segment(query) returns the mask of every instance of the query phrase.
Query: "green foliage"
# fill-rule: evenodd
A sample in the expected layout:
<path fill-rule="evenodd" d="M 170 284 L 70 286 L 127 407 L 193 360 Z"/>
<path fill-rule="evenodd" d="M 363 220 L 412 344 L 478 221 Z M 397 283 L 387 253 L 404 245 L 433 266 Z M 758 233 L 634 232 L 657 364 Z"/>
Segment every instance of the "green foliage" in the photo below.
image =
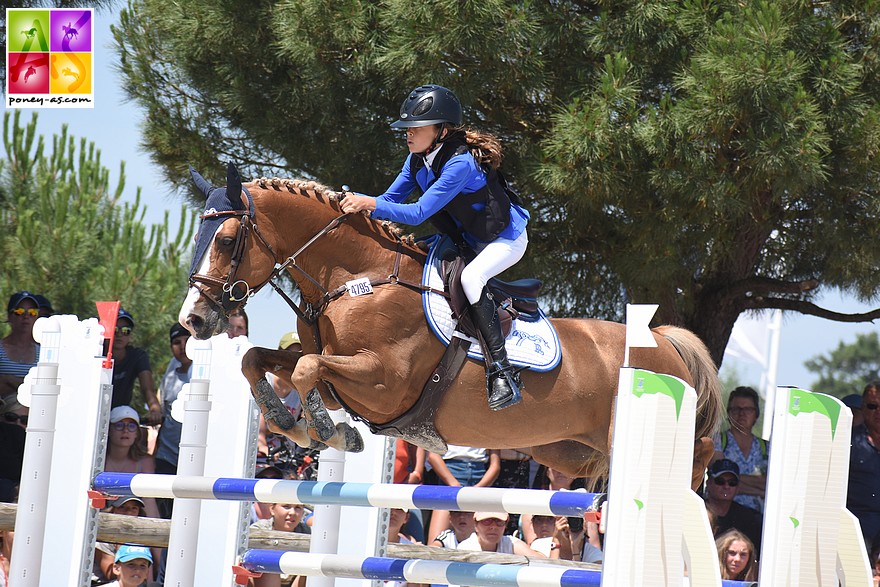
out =
<path fill-rule="evenodd" d="M 120 202 L 124 186 L 124 167 L 120 173 L 120 183 L 111 189 L 108 170 L 101 164 L 100 153 L 91 143 L 68 136 L 66 126 L 53 139 L 51 150 L 47 150 L 43 137 L 36 133 L 36 113 L 26 126 L 20 122 L 21 110 L 4 116 L 4 157 L 0 185 L 0 288 L 5 300 L 15 291 L 26 289 L 49 297 L 57 313 L 75 314 L 82 318 L 97 315 L 95 301 L 119 301 L 137 320 L 134 344 L 147 349 L 155 362 L 168 356 L 167 332 L 176 317 L 186 289 L 188 270 L 186 263 L 195 226 L 195 215 L 184 208 L 175 233 L 169 226 L 167 212 L 164 223 L 148 227 L 143 224 L 144 208 L 140 205 L 139 192 L 134 204 Z"/>
<path fill-rule="evenodd" d="M 398 171 L 405 150 L 388 126 L 407 90 L 426 81 L 453 87 L 464 103 L 466 123 L 496 133 L 505 143 L 505 171 L 514 178 L 531 211 L 530 252 L 516 272 L 532 271 L 545 281 L 546 301 L 555 314 L 621 318 L 625 302 L 659 302 L 658 321 L 689 327 L 704 339 L 719 364 L 737 316 L 743 311 L 776 308 L 837 319 L 869 319 L 880 314 L 849 318 L 816 307 L 812 301 L 823 288 L 839 288 L 866 301 L 878 299 L 880 240 L 867 237 L 880 220 L 880 156 L 880 1 L 846 0 L 831 3 L 714 0 L 589 2 L 566 0 L 520 2 L 440 0 L 431 3 L 299 0 L 215 1 L 132 0 L 113 33 L 129 95 L 148 110 L 144 143 L 172 181 L 181 181 L 189 161 L 219 181 L 222 169 L 217 160 L 233 159 L 253 174 L 285 172 L 379 194 Z"/>
<path fill-rule="evenodd" d="M 803 363 L 809 371 L 818 375 L 819 379 L 812 384 L 811 391 L 824 393 L 841 398 L 853 393 L 861 394 L 865 386 L 870 382 L 880 380 L 880 341 L 876 332 L 865 334 L 859 334 L 854 342 L 850 344 L 841 343 L 826 356 L 818 355 Z"/>

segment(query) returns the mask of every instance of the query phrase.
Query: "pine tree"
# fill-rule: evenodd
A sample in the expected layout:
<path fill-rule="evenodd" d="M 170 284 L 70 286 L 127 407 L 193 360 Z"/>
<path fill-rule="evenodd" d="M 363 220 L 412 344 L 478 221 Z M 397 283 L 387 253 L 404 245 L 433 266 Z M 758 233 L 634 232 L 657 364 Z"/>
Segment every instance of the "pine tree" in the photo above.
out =
<path fill-rule="evenodd" d="M 880 241 L 870 237 L 880 215 L 877 187 L 880 142 L 879 5 L 876 1 L 804 2 L 705 0 L 600 3 L 571 0 L 524 2 L 437 0 L 431 3 L 298 0 L 210 1 L 134 0 L 113 32 L 129 94 L 148 111 L 144 142 L 172 180 L 182 179 L 188 161 L 220 180 L 220 160 L 233 159 L 253 174 L 295 174 L 378 194 L 398 172 L 405 150 L 388 127 L 408 89 L 429 81 L 453 88 L 464 102 L 466 123 L 500 135 L 505 145 L 504 170 L 515 179 L 531 211 L 529 260 L 515 270 L 520 275 L 530 268 L 546 281 L 546 300 L 556 315 L 584 315 L 620 319 L 625 302 L 659 302 L 658 322 L 678 324 L 698 332 L 719 364 L 736 317 L 743 311 L 776 308 L 838 320 L 863 321 L 880 316 L 880 310 L 850 317 L 817 307 L 812 300 L 825 288 L 840 288 L 864 300 L 877 300 Z"/>
<path fill-rule="evenodd" d="M 100 151 L 91 143 L 68 136 L 66 127 L 53 137 L 51 149 L 47 149 L 44 138 L 36 132 L 36 113 L 26 125 L 21 123 L 21 110 L 4 115 L 4 145 L 5 149 L 0 186 L 0 289 L 7 296 L 24 289 L 44 295 L 51 301 L 56 313 L 75 314 L 82 319 L 97 315 L 95 302 L 117 300 L 137 318 L 136 345 L 146 349 L 156 363 L 168 356 L 168 329 L 175 320 L 187 287 L 188 265 L 196 216 L 184 208 L 175 232 L 169 225 L 167 213 L 164 223 L 147 227 L 143 222 L 145 210 L 141 205 L 139 188 L 134 205 L 121 201 L 125 183 L 123 164 L 118 185 L 111 187 L 108 170 L 101 164 Z"/>

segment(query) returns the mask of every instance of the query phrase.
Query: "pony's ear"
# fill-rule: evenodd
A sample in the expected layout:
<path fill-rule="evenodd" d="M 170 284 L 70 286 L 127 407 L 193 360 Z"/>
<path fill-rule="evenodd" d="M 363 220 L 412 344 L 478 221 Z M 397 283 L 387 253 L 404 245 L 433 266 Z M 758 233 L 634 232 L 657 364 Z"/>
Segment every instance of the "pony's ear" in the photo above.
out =
<path fill-rule="evenodd" d="M 207 199 L 215 188 L 197 171 L 190 165 L 189 168 L 192 179 L 196 186 L 205 196 L 207 201 Z"/>
<path fill-rule="evenodd" d="M 227 182 L 226 191 L 227 197 L 234 207 L 238 210 L 246 210 L 241 198 L 242 187 L 241 176 L 232 162 L 229 162 L 227 168 Z"/>

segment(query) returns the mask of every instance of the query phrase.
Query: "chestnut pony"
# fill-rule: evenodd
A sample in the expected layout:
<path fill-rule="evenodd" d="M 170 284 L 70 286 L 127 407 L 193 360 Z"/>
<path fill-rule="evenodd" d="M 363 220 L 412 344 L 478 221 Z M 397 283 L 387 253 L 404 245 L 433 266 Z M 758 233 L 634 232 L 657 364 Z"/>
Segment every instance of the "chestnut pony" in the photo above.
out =
<path fill-rule="evenodd" d="M 254 348 L 243 359 L 243 370 L 270 428 L 303 446 L 330 446 L 343 450 L 361 450 L 363 442 L 355 428 L 331 422 L 326 410 L 344 407 L 372 424 L 390 422 L 411 408 L 446 350 L 428 328 L 418 288 L 427 254 L 410 239 L 400 239 L 398 227 L 360 214 L 344 215 L 338 204 L 339 194 L 310 181 L 263 179 L 243 185 L 231 164 L 226 190 L 231 210 L 207 209 L 200 232 L 213 229 L 199 259 L 194 259 L 189 293 L 180 313 L 180 321 L 200 340 L 225 330 L 227 313 L 243 305 L 254 292 L 274 279 L 279 271 L 287 270 L 301 292 L 297 326 L 304 346 L 302 354 Z M 620 368 L 624 359 L 625 325 L 605 321 L 569 318 L 552 320 L 564 350 L 560 365 L 548 372 L 523 371 L 523 402 L 507 409 L 492 412 L 487 405 L 484 365 L 468 359 L 435 410 L 433 428 L 445 442 L 473 447 L 514 448 L 527 453 L 541 463 L 572 476 L 599 476 L 607 471 L 614 403 Z M 657 348 L 631 348 L 630 365 L 683 378 L 697 390 L 698 400 L 693 483 L 698 486 L 713 451 L 711 438 L 720 417 L 720 387 L 713 361 L 703 343 L 692 332 L 670 325 L 653 329 Z M 266 371 L 290 379 L 302 399 L 304 417 L 294 422 L 264 379 Z M 367 277 L 374 281 L 373 294 L 351 297 L 344 288 L 347 281 Z M 218 191 L 193 170 L 193 179 L 207 197 Z M 437 450 L 438 444 L 403 435 L 409 441 Z"/>

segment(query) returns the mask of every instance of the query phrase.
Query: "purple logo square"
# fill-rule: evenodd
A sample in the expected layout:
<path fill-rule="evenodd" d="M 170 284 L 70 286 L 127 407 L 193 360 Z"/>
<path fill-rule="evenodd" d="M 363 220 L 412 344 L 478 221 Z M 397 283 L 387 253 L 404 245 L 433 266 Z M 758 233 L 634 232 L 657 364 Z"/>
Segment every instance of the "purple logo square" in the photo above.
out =
<path fill-rule="evenodd" d="M 50 11 L 50 43 L 52 51 L 73 52 L 87 52 L 92 50 L 92 36 L 93 25 L 92 10 L 86 9 L 62 9 Z"/>

